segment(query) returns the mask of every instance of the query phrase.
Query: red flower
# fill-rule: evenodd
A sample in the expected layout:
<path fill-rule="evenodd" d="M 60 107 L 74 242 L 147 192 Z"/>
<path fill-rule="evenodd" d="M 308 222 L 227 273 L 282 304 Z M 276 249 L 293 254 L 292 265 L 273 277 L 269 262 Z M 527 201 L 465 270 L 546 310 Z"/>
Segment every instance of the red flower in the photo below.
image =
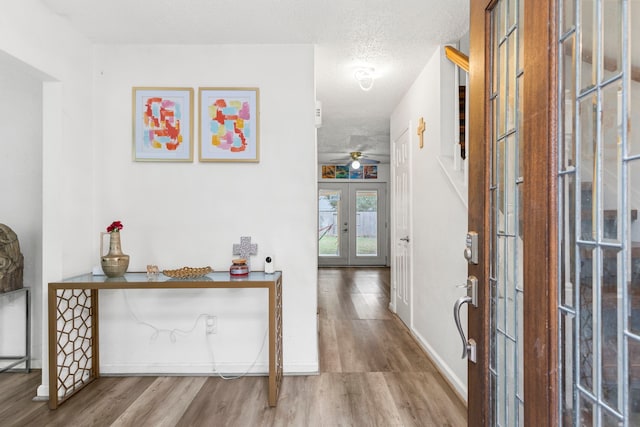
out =
<path fill-rule="evenodd" d="M 119 232 L 123 227 L 121 221 L 114 221 L 111 225 L 107 227 L 107 232 Z"/>

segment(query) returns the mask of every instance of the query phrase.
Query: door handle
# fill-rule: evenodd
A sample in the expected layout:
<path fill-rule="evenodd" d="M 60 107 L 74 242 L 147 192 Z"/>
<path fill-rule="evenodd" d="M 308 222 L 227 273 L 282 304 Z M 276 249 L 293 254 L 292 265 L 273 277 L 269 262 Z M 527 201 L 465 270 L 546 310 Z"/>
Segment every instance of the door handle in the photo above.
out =
<path fill-rule="evenodd" d="M 454 319 L 459 333 L 462 340 L 463 350 L 461 358 L 465 358 L 468 354 L 469 360 L 475 363 L 476 361 L 476 344 L 473 339 L 467 340 L 464 333 L 460 320 L 460 309 L 463 304 L 471 303 L 472 299 L 470 296 L 463 296 L 456 301 L 454 305 Z"/>
<path fill-rule="evenodd" d="M 349 229 L 345 228 L 341 231 L 346 232 L 348 232 L 348 230 Z"/>
<path fill-rule="evenodd" d="M 402 241 L 404 241 L 408 243 L 410 240 L 408 236 L 404 237 L 399 239 Z"/>
<path fill-rule="evenodd" d="M 455 302 L 453 310 L 454 320 L 462 341 L 463 346 L 463 350 L 461 358 L 465 358 L 468 355 L 470 361 L 476 364 L 477 354 L 476 348 L 477 348 L 475 340 L 466 338 L 460 319 L 460 310 L 463 304 L 469 304 L 477 307 L 477 278 L 471 275 L 467 280 L 466 285 L 461 285 L 467 288 L 467 295 L 460 298 Z"/>

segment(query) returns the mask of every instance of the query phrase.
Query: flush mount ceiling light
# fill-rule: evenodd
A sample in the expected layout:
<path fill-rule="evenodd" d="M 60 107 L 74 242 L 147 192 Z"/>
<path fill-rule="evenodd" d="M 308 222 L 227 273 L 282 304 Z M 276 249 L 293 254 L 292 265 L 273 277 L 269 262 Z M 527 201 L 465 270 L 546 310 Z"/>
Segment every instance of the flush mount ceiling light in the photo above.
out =
<path fill-rule="evenodd" d="M 354 73 L 354 77 L 363 91 L 368 91 L 372 89 L 374 83 L 375 77 L 375 69 L 371 67 L 362 67 L 357 69 L 356 69 Z"/>

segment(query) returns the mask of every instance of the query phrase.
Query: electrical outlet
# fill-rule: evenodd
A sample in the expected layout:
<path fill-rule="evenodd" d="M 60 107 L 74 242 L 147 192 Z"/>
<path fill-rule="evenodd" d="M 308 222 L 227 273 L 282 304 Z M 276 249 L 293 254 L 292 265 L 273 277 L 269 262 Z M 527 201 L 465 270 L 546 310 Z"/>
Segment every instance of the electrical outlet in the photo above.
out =
<path fill-rule="evenodd" d="M 216 334 L 217 332 L 217 320 L 216 316 L 210 315 L 208 315 L 206 319 L 206 333 L 207 335 Z"/>

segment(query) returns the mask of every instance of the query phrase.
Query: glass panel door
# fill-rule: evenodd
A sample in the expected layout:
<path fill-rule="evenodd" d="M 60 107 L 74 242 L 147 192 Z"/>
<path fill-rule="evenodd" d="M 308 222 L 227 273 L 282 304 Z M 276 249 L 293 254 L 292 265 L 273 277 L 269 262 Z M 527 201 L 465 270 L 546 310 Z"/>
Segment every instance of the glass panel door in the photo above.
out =
<path fill-rule="evenodd" d="M 374 184 L 362 183 L 360 184 L 350 184 L 350 204 L 353 208 L 350 224 L 354 225 L 350 239 L 350 265 L 386 265 L 386 252 L 385 248 L 386 242 L 386 184 Z"/>
<path fill-rule="evenodd" d="M 344 265 L 348 264 L 348 190 L 347 184 L 321 184 L 318 193 L 318 249 L 319 265 Z"/>
<path fill-rule="evenodd" d="M 365 190 L 363 191 L 356 191 L 355 195 L 356 201 L 356 256 L 378 256 L 378 235 L 377 230 L 378 206 L 378 196 L 377 191 L 371 190 Z"/>
<path fill-rule="evenodd" d="M 365 183 L 358 184 L 348 183 L 321 183 L 319 187 L 318 206 L 318 262 L 320 266 L 361 265 L 386 265 L 386 184 L 375 183 L 371 184 Z"/>

